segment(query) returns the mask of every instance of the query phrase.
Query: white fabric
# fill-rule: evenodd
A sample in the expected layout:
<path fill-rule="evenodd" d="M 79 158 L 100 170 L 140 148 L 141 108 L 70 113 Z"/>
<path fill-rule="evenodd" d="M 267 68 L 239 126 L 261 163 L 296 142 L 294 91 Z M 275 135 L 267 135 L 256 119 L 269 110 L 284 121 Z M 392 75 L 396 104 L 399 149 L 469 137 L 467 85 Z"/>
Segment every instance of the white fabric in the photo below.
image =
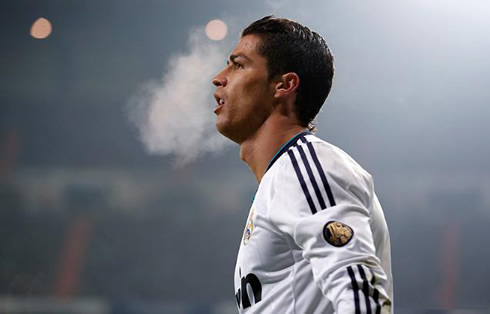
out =
<path fill-rule="evenodd" d="M 290 146 L 266 172 L 255 195 L 240 246 L 235 272 L 235 294 L 239 313 L 393 313 L 393 298 L 389 234 L 383 212 L 374 191 L 372 177 L 343 151 L 311 134 L 294 138 Z M 327 241 L 323 233 L 326 224 L 332 221 L 339 222 L 350 227 L 354 231 L 351 240 L 342 246 L 334 246 Z M 314 208 L 308 203 L 304 187 L 308 191 Z M 299 171 L 304 181 L 303 189 L 297 171 Z M 322 171 L 328 184 L 322 180 Z M 292 160 L 296 160 L 296 171 Z M 329 199 L 328 190 L 332 193 Z"/>

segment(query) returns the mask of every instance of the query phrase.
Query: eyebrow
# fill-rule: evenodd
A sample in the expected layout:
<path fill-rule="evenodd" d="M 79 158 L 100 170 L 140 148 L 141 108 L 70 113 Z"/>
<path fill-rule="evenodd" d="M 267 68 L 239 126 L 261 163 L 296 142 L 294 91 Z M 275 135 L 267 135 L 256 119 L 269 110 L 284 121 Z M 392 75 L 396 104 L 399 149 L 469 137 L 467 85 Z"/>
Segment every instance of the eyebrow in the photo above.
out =
<path fill-rule="evenodd" d="M 235 62 L 235 59 L 238 58 L 243 58 L 247 60 L 251 60 L 248 57 L 242 54 L 240 54 L 236 55 L 232 54 L 229 56 L 229 60 L 233 62 Z"/>

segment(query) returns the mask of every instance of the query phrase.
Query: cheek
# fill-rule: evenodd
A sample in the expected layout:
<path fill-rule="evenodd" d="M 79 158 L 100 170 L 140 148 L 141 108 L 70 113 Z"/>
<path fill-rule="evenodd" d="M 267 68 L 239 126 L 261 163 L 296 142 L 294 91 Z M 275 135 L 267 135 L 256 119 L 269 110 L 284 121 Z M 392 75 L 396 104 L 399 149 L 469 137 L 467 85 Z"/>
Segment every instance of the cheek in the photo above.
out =
<path fill-rule="evenodd" d="M 255 114 L 261 116 L 263 112 L 269 112 L 268 108 L 272 103 L 273 94 L 268 90 L 270 86 L 267 83 L 265 79 L 254 76 L 253 78 L 240 81 L 236 86 L 230 86 L 235 92 L 230 95 L 230 105 L 227 109 L 227 115 L 236 119 L 254 119 Z"/>
<path fill-rule="evenodd" d="M 264 112 L 268 112 L 272 104 L 273 96 L 268 89 L 268 86 L 263 83 L 259 84 L 251 85 L 249 91 L 250 99 L 252 103 L 251 106 L 255 111 Z"/>

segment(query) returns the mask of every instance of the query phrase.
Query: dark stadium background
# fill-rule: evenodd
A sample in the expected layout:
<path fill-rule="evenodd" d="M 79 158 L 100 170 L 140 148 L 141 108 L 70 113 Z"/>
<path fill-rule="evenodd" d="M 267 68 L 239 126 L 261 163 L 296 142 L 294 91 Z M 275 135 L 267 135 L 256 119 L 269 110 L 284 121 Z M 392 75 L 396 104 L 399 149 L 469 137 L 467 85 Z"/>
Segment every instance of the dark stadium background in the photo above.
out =
<path fill-rule="evenodd" d="M 128 102 L 144 82 L 161 79 L 172 57 L 186 52 L 189 30 L 204 27 L 208 21 L 219 17 L 230 26 L 224 47 L 230 52 L 242 27 L 256 19 L 272 13 L 296 19 L 323 34 L 336 57 L 336 77 L 331 95 L 318 120 L 319 136 L 343 148 L 372 173 L 391 233 L 396 313 L 420 313 L 466 309 L 481 313 L 489 310 L 490 164 L 489 160 L 490 76 L 490 4 L 485 0 L 383 1 L 198 1 L 125 1 L 0 0 L 0 313 L 227 313 L 234 311 L 233 270 L 237 249 L 256 184 L 246 165 L 240 161 L 237 146 L 230 144 L 181 167 L 175 167 L 175 155 L 149 155 L 139 139 L 138 131 L 128 118 Z M 28 35 L 32 23 L 41 16 L 50 20 L 54 28 L 51 36 L 41 41 Z M 183 133 L 192 131 L 181 120 Z"/>

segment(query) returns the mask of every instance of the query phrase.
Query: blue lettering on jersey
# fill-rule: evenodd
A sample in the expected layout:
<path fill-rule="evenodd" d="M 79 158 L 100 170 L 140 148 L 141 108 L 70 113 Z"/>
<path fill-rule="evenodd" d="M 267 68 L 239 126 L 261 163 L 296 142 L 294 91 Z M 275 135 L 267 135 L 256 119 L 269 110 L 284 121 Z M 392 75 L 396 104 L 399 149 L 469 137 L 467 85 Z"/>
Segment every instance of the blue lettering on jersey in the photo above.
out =
<path fill-rule="evenodd" d="M 255 274 L 251 273 L 241 278 L 241 288 L 239 288 L 237 293 L 235 294 L 237 305 L 240 309 L 241 306 L 244 310 L 252 305 L 251 304 L 247 291 L 247 284 L 249 284 L 253 293 L 254 303 L 260 302 L 262 297 L 262 289 L 261 282 Z M 241 269 L 240 272 L 241 274 Z"/>

